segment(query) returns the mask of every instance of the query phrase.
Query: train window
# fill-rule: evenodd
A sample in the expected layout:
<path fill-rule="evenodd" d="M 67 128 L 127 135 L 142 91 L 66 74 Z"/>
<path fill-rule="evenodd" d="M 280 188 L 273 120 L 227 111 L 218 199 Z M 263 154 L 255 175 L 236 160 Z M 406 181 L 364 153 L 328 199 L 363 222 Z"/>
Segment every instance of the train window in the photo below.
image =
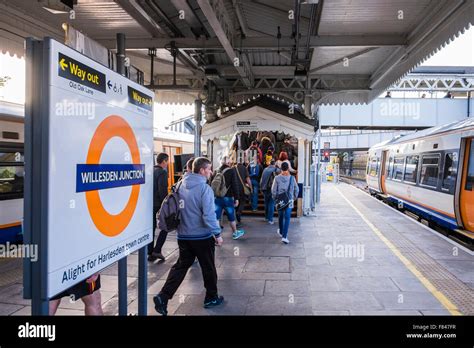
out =
<path fill-rule="evenodd" d="M 402 180 L 403 174 L 404 157 L 396 157 L 394 158 L 393 175 L 393 179 L 396 180 Z"/>
<path fill-rule="evenodd" d="M 11 163 L 24 162 L 24 155 L 20 152 L 0 152 L 0 163 L 5 163 L 3 162 Z"/>
<path fill-rule="evenodd" d="M 4 194 L 13 194 L 11 193 L 17 194 L 23 192 L 23 188 L 24 166 L 10 166 L 0 165 L 0 197 Z"/>
<path fill-rule="evenodd" d="M 466 180 L 465 189 L 466 190 L 472 191 L 473 190 L 474 178 L 474 142 L 472 141 L 471 140 L 470 148 L 470 152 L 468 162 L 468 168 Z"/>
<path fill-rule="evenodd" d="M 438 181 L 439 165 L 439 161 L 440 155 L 430 155 L 428 156 L 423 156 L 422 161 L 421 168 L 420 181 L 420 185 L 432 187 L 436 188 Z"/>
<path fill-rule="evenodd" d="M 407 156 L 406 160 L 404 177 L 403 181 L 409 182 L 416 183 L 417 177 L 418 160 L 418 156 Z"/>
<path fill-rule="evenodd" d="M 377 171 L 378 159 L 377 157 L 373 157 L 371 160 L 370 165 L 369 175 L 371 176 L 375 176 L 377 175 Z"/>
<path fill-rule="evenodd" d="M 393 166 L 393 159 L 391 156 L 389 159 L 389 163 L 387 167 L 387 171 L 386 176 L 387 178 L 391 178 L 392 174 Z"/>
<path fill-rule="evenodd" d="M 446 153 L 443 174 L 442 186 L 442 190 L 453 194 L 455 190 L 456 181 L 457 173 L 457 153 Z"/>

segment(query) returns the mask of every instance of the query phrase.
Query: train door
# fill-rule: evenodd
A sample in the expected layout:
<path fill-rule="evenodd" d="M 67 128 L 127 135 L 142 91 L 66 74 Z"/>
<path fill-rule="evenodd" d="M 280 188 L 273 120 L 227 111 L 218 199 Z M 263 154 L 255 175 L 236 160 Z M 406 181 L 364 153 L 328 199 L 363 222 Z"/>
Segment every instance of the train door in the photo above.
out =
<path fill-rule="evenodd" d="M 381 190 L 382 193 L 386 193 L 385 183 L 386 175 L 386 171 L 387 155 L 388 151 L 386 150 L 381 152 L 381 162 L 379 176 L 379 186 Z"/>
<path fill-rule="evenodd" d="M 167 145 L 163 145 L 163 152 L 167 153 L 169 155 L 168 170 L 168 187 L 170 190 L 172 186 L 175 182 L 174 161 L 174 155 L 178 155 L 182 153 L 182 148 L 180 147 L 171 146 Z"/>
<path fill-rule="evenodd" d="M 472 137 L 471 139 L 467 139 L 466 144 L 462 173 L 462 178 L 460 190 L 460 211 L 463 224 L 465 229 L 474 232 L 474 142 Z"/>

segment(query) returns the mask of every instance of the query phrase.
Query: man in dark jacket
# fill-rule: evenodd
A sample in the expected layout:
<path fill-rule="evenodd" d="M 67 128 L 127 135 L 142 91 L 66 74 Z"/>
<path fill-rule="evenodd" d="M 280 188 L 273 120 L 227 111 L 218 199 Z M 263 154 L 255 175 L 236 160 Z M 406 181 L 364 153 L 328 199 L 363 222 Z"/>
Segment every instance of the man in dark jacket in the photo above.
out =
<path fill-rule="evenodd" d="M 247 168 L 244 164 L 244 159 L 242 155 L 237 159 L 237 163 L 234 167 L 237 175 L 237 180 L 239 188 L 239 203 L 236 209 L 237 228 L 242 228 L 241 219 L 242 213 L 245 205 L 245 201 L 249 198 L 245 194 L 244 189 L 244 185 L 250 188 L 252 187 L 252 185 Z"/>
<path fill-rule="evenodd" d="M 233 233 L 233 239 L 237 239 L 243 236 L 245 232 L 242 230 L 238 230 L 236 226 L 236 221 L 235 209 L 239 204 L 240 196 L 239 192 L 238 179 L 235 169 L 230 166 L 231 162 L 229 156 L 224 156 L 221 161 L 221 167 L 216 171 L 222 173 L 223 173 L 226 186 L 228 188 L 225 197 L 215 197 L 215 206 L 217 219 L 220 220 L 224 209 L 225 211 L 231 228 Z"/>
<path fill-rule="evenodd" d="M 156 216 L 164 200 L 168 193 L 168 174 L 167 170 L 169 159 L 168 153 L 160 153 L 157 157 L 157 164 L 154 169 L 153 188 L 153 242 L 155 235 L 155 230 L 157 226 L 157 220 Z M 161 230 L 157 239 L 155 247 L 153 247 L 153 243 L 148 244 L 148 261 L 152 262 L 158 259 L 165 260 L 165 258 L 161 252 L 162 247 L 166 240 L 167 235 L 167 231 Z"/>

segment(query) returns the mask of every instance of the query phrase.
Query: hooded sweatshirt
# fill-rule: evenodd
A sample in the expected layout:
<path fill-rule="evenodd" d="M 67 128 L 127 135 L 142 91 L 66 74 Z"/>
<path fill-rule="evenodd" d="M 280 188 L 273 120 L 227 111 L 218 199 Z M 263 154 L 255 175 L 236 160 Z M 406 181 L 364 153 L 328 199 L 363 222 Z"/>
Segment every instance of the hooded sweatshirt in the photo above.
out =
<path fill-rule="evenodd" d="M 272 193 L 272 199 L 276 199 L 277 195 L 286 191 L 288 191 L 290 199 L 290 203 L 289 208 L 293 208 L 294 204 L 293 205 L 294 200 L 298 198 L 299 188 L 296 182 L 296 179 L 290 175 L 279 174 L 274 179 L 271 191 Z M 291 184 L 290 182 L 291 179 Z"/>
<path fill-rule="evenodd" d="M 216 217 L 214 201 L 215 199 L 214 194 L 211 188 L 207 183 L 207 178 L 199 174 L 189 173 L 183 177 L 182 182 L 179 188 L 179 198 L 184 203 L 180 211 L 180 223 L 177 230 L 177 238 L 181 240 L 197 240 L 208 239 L 213 235 L 217 237 L 220 236 L 221 230 Z"/>

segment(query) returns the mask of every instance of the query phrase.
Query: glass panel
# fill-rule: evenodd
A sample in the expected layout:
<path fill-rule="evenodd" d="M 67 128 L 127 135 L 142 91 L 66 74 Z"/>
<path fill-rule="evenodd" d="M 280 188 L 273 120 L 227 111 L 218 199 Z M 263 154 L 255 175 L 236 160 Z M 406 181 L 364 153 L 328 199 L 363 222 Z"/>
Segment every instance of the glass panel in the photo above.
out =
<path fill-rule="evenodd" d="M 439 156 L 430 156 L 428 157 L 424 156 L 422 160 L 422 164 L 420 176 L 420 184 L 427 186 L 433 187 L 437 187 L 438 180 L 439 166 Z"/>
<path fill-rule="evenodd" d="M 24 173 L 24 166 L 0 166 L 0 194 L 5 193 L 23 193 Z"/>
<path fill-rule="evenodd" d="M 467 177 L 466 178 L 465 190 L 469 190 L 472 191 L 474 180 L 474 141 L 471 141 L 470 147 L 470 151 L 468 163 Z"/>
<path fill-rule="evenodd" d="M 373 157 L 371 161 L 370 168 L 370 176 L 376 176 L 377 164 L 378 159 L 375 157 Z"/>
<path fill-rule="evenodd" d="M 404 158 L 402 157 L 396 157 L 394 160 L 394 167 L 393 178 L 397 180 L 401 180 L 403 176 L 403 170 Z"/>
<path fill-rule="evenodd" d="M 389 163 L 387 169 L 387 177 L 390 178 L 392 174 L 393 164 L 393 158 L 389 158 Z"/>
<path fill-rule="evenodd" d="M 457 157 L 457 153 L 447 153 L 445 156 L 445 160 L 443 174 L 442 186 L 443 190 L 454 194 L 455 189 L 457 172 L 457 164 L 458 160 Z M 473 145 L 471 142 L 471 150 Z M 471 151 L 471 157 L 473 154 Z"/>
<path fill-rule="evenodd" d="M 418 156 L 408 156 L 406 162 L 404 178 L 404 181 L 416 183 L 417 170 L 418 166 Z"/>
<path fill-rule="evenodd" d="M 24 162 L 24 158 L 23 153 L 19 152 L 0 152 L 0 163 L 3 162 L 7 162 L 11 163 L 18 162 Z"/>

